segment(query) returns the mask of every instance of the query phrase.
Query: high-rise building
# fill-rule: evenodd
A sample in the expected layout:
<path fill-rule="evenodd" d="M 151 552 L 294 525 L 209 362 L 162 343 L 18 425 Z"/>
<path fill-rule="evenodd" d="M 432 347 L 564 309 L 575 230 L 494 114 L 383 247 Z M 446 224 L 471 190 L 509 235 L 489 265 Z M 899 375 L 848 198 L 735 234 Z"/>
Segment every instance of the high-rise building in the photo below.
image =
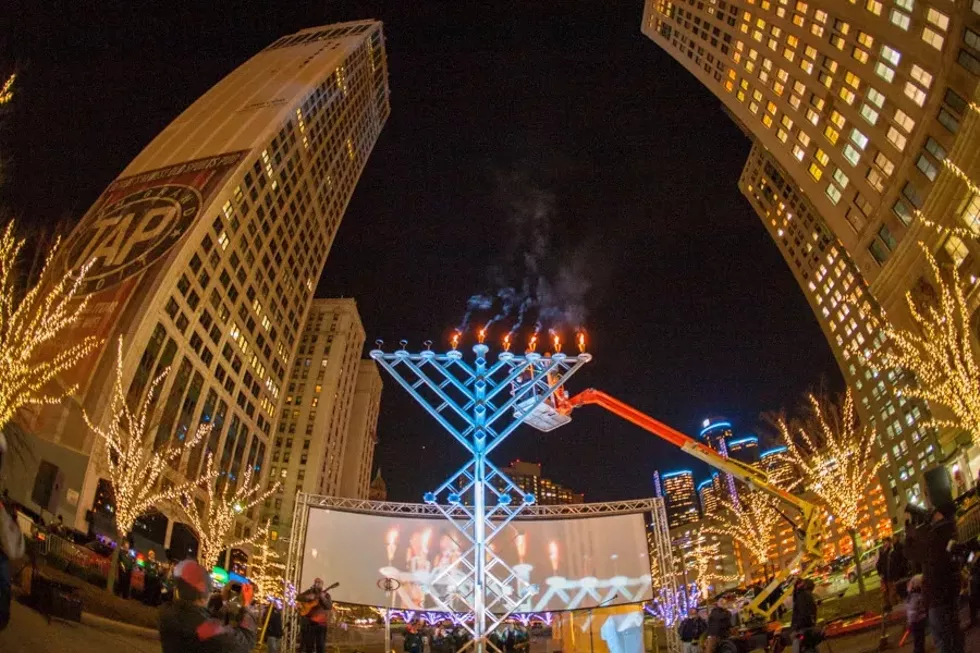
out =
<path fill-rule="evenodd" d="M 577 493 L 549 479 L 542 476 L 541 464 L 517 460 L 501 470 L 506 475 L 524 492 L 535 494 L 537 504 L 545 505 L 576 504 L 584 503 L 584 494 Z"/>
<path fill-rule="evenodd" d="M 901 328 L 909 325 L 905 294 L 926 298 L 933 292 L 918 241 L 936 253 L 945 265 L 958 266 L 964 279 L 979 272 L 975 241 L 925 226 L 924 219 L 980 232 L 980 201 L 975 180 L 980 172 L 980 149 L 977 142 L 977 80 L 980 70 L 980 6 L 899 0 L 887 6 L 878 0 L 854 4 L 838 0 L 765 2 L 710 0 L 697 6 L 647 0 L 641 29 L 708 87 L 756 144 L 740 183 L 795 274 L 821 324 L 849 384 L 857 390 L 861 419 L 878 427 L 885 461 L 882 478 L 893 519 L 908 500 L 916 500 L 922 472 L 940 459 L 939 443 L 955 448 L 951 433 L 938 437 L 920 425 L 928 419 L 925 406 L 903 401 L 895 392 L 897 378 L 877 378 L 846 355 L 852 343 L 873 353 L 882 344 L 865 328 L 868 317 L 886 317 Z"/>
<path fill-rule="evenodd" d="M 727 445 L 728 455 L 732 458 L 746 464 L 753 465 L 759 462 L 759 441 L 757 436 L 745 436 L 743 437 L 729 439 Z"/>
<path fill-rule="evenodd" d="M 64 266 L 76 269 L 92 261 L 82 292 L 91 299 L 83 317 L 64 337 L 74 340 L 93 334 L 105 340 L 101 348 L 59 380 L 63 385 L 79 384 L 75 401 L 39 410 L 24 420 L 37 461 L 54 463 L 63 472 L 68 495 L 62 510 L 67 522 L 84 529 L 84 517 L 103 478 L 89 432 L 81 418 L 82 409 L 101 422 L 114 379 L 116 338 L 124 336 L 123 384 L 130 404 L 140 404 L 154 378 L 167 368 L 172 370 L 158 389 L 157 442 L 183 439 L 204 423 L 213 427 L 205 443 L 175 463 L 174 473 L 196 473 L 210 454 L 232 481 L 239 481 L 248 467 L 262 479 L 287 375 L 319 276 L 351 194 L 389 112 L 387 68 L 381 22 L 361 21 L 306 29 L 277 40 L 229 74 L 167 126 L 113 181 L 66 240 Z M 11 479 L 11 487 L 26 504 L 36 466 Z"/>
<path fill-rule="evenodd" d="M 697 485 L 697 491 L 703 515 L 706 518 L 716 513 L 719 507 L 718 491 L 720 486 L 719 475 L 717 472 L 710 477 Z"/>
<path fill-rule="evenodd" d="M 387 487 L 379 468 L 376 473 L 370 484 L 368 498 L 372 501 L 387 501 Z"/>
<path fill-rule="evenodd" d="M 710 447 L 725 457 L 729 457 L 728 443 L 733 437 L 732 423 L 721 417 L 704 418 L 699 436 L 705 440 Z M 721 486 L 716 496 L 719 501 L 732 501 L 737 499 L 736 479 L 729 473 L 723 472 L 719 480 Z"/>
<path fill-rule="evenodd" d="M 288 532 L 292 520 L 293 500 L 298 491 L 335 496 L 339 495 L 349 425 L 355 397 L 355 387 L 365 335 L 354 299 L 314 299 L 287 379 L 282 409 L 276 428 L 274 445 L 269 463 L 270 483 L 279 480 L 279 491 L 268 500 L 263 517 L 271 519 L 271 526 L 276 533 Z"/>
<path fill-rule="evenodd" d="M 864 277 L 845 248 L 835 237 L 806 198 L 799 194 L 789 177 L 760 145 L 755 144 L 739 181 L 741 190 L 762 219 L 801 287 L 840 366 L 848 386 L 853 389 L 861 419 L 883 429 L 882 443 L 886 443 L 887 465 L 883 465 L 879 477 L 883 485 L 890 488 L 892 515 L 909 501 L 917 501 L 922 496 L 918 477 L 921 470 L 936 463 L 939 451 L 935 434 L 922 424 L 929 410 L 920 402 L 896 395 L 893 390 L 899 378 L 893 371 L 876 376 L 850 353 L 859 349 L 878 348 L 872 320 L 883 319 L 883 314 Z M 864 311 L 853 310 L 853 305 L 864 305 Z"/>
<path fill-rule="evenodd" d="M 361 360 L 358 368 L 344 457 L 339 494 L 343 496 L 364 499 L 368 498 L 370 486 L 375 446 L 377 442 L 377 426 L 383 382 L 374 360 Z"/>
<path fill-rule="evenodd" d="M 654 487 L 656 496 L 664 498 L 668 524 L 672 528 L 694 523 L 701 518 L 692 470 L 681 470 L 662 474 L 658 471 L 654 472 Z"/>

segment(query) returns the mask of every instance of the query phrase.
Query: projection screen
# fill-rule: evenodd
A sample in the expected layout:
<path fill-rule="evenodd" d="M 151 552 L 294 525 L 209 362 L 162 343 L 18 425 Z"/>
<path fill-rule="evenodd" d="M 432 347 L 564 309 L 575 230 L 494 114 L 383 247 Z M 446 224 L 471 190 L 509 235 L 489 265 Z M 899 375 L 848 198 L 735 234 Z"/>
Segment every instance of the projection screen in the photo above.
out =
<path fill-rule="evenodd" d="M 437 596 L 454 610 L 467 611 L 461 599 L 473 591 L 463 579 L 462 566 L 451 567 L 467 547 L 467 539 L 446 520 L 358 513 L 321 508 L 310 508 L 301 569 L 301 590 L 310 587 L 316 577 L 328 584 L 341 583 L 331 594 L 336 601 L 384 607 L 389 601 L 377 582 L 386 577 L 399 579 L 401 585 L 393 597 L 393 608 L 438 611 Z M 536 593 L 521 604 L 519 612 L 562 611 L 651 600 L 650 566 L 643 514 L 622 514 L 602 517 L 514 520 L 490 546 L 517 574 L 503 589 L 514 597 L 524 595 L 529 587 Z M 509 573 L 501 569 L 493 574 L 504 579 Z"/>

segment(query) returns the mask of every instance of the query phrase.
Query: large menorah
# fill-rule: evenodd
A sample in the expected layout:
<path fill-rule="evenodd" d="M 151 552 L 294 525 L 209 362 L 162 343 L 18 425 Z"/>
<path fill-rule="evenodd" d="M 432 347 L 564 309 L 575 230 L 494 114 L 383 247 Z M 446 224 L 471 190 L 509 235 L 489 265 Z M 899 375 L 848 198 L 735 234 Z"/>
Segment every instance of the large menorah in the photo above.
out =
<path fill-rule="evenodd" d="M 488 346 L 481 343 L 472 347 L 475 358 L 471 365 L 455 347 L 444 354 L 429 350 L 413 353 L 407 351 L 403 340 L 401 349 L 390 354 L 375 348 L 369 355 L 393 376 L 472 456 L 471 460 L 435 490 L 424 494 L 424 502 L 434 505 L 462 533 L 464 551 L 460 557 L 428 581 L 429 588 L 438 584 L 450 586 L 445 598 L 429 592 L 438 611 L 472 613 L 473 621 L 461 623 L 470 633 L 477 653 L 482 653 L 489 644 L 486 637 L 539 590 L 493 552 L 490 543 L 527 506 L 535 502 L 534 494 L 524 492 L 487 458 L 523 421 L 532 420 L 537 424 L 566 419 L 551 408 L 548 401 L 567 379 L 592 358 L 590 354 L 567 355 L 559 352 L 544 355 L 530 351 L 520 356 L 505 350 L 497 355 L 497 362 L 487 363 Z"/>

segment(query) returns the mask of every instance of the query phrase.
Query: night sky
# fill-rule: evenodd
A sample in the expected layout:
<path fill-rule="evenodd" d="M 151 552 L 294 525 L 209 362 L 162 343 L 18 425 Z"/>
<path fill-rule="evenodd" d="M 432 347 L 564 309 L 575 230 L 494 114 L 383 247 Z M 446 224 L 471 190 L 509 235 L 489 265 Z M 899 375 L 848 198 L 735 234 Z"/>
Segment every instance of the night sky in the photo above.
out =
<path fill-rule="evenodd" d="M 521 284 L 531 267 L 556 288 L 553 303 L 588 328 L 593 359 L 570 388 L 598 387 L 683 430 L 696 431 L 706 415 L 727 415 L 741 432 L 755 429 L 760 411 L 797 405 L 802 392 L 826 379 L 833 388 L 841 384 L 837 367 L 799 288 L 758 218 L 736 188 L 750 143 L 720 109 L 720 103 L 667 54 L 640 33 L 641 0 L 570 0 L 563 2 L 314 2 L 104 3 L 101 11 L 71 2 L 50 13 L 43 3 L 15 0 L 5 15 L 15 19 L 0 37 L 0 63 L 18 62 L 22 73 L 16 104 L 1 136 L 7 161 L 2 201 L 15 217 L 44 223 L 80 217 L 100 192 L 163 127 L 228 72 L 280 36 L 309 26 L 360 18 L 381 18 L 386 28 L 392 112 L 351 201 L 319 285 L 318 296 L 354 296 L 372 346 L 375 339 L 443 342 L 462 318 L 470 295 L 495 291 L 501 282 Z M 569 426 L 545 436 L 523 426 L 500 451 L 497 462 L 518 458 L 544 463 L 546 475 L 598 501 L 650 496 L 653 469 L 704 468 L 674 449 L 597 408 L 582 408 Z M 386 376 L 376 456 L 393 499 L 417 501 L 464 461 L 459 448 Z"/>

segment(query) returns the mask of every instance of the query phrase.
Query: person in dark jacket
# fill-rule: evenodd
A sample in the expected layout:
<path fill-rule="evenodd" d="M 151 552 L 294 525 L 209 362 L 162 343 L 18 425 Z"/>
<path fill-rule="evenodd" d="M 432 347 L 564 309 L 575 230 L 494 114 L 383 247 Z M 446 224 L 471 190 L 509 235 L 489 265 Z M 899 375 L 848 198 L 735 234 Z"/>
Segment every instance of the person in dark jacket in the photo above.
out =
<path fill-rule="evenodd" d="M 909 560 L 921 564 L 923 580 L 923 597 L 928 608 L 928 619 L 931 632 L 939 653 L 963 653 L 964 647 L 963 633 L 960 628 L 958 610 L 958 600 L 960 588 L 960 575 L 950 551 L 950 543 L 956 539 L 956 527 L 953 517 L 956 508 L 951 504 L 934 511 L 930 522 L 911 527 L 906 537 L 906 554 Z"/>
<path fill-rule="evenodd" d="M 699 649 L 698 640 L 707 632 L 707 622 L 700 616 L 695 608 L 691 608 L 688 612 L 688 616 L 682 620 L 679 626 L 678 631 L 684 653 L 696 653 Z"/>
<path fill-rule="evenodd" d="M 808 644 L 811 636 L 810 631 L 816 627 L 817 621 L 817 605 L 813 595 L 814 585 L 813 581 L 808 579 L 798 581 L 793 594 L 793 610 L 791 620 L 791 628 L 793 635 L 793 653 L 816 650 Z"/>
<path fill-rule="evenodd" d="M 424 649 L 424 641 L 417 621 L 407 624 L 405 631 L 403 645 L 403 649 L 405 653 L 423 653 Z"/>
<path fill-rule="evenodd" d="M 163 653 L 250 653 L 256 642 L 256 623 L 247 607 L 243 607 L 229 626 L 212 617 L 205 606 L 210 592 L 210 575 L 197 561 L 186 560 L 177 565 L 174 572 L 175 584 L 175 600 L 161 609 L 159 631 Z"/>
<path fill-rule="evenodd" d="M 310 606 L 308 612 L 301 619 L 301 630 L 302 640 L 300 649 L 302 653 L 325 653 L 329 615 L 333 605 L 329 592 L 325 589 L 322 579 L 316 578 L 312 587 L 302 593 L 297 597 L 297 601 Z"/>
<path fill-rule="evenodd" d="M 705 653 L 715 653 L 721 642 L 729 637 L 733 626 L 733 619 L 731 611 L 728 608 L 726 599 L 722 596 L 709 613 L 706 632 L 707 636 L 705 644 Z"/>
<path fill-rule="evenodd" d="M 281 640 L 283 633 L 282 613 L 275 603 L 270 603 L 268 608 L 271 612 L 268 616 L 268 622 L 266 626 L 265 641 L 267 649 L 267 653 L 279 653 Z"/>
<path fill-rule="evenodd" d="M 904 601 L 907 591 L 907 585 L 911 575 L 910 566 L 905 554 L 905 548 L 900 535 L 894 535 L 892 542 L 892 548 L 889 561 L 890 576 L 895 587 L 896 598 Z"/>
<path fill-rule="evenodd" d="M 880 579 L 883 602 L 886 610 L 889 610 L 895 603 L 894 577 L 891 571 L 891 562 L 892 544 L 890 540 L 886 538 L 880 547 L 877 559 L 875 565 L 876 570 Z"/>

